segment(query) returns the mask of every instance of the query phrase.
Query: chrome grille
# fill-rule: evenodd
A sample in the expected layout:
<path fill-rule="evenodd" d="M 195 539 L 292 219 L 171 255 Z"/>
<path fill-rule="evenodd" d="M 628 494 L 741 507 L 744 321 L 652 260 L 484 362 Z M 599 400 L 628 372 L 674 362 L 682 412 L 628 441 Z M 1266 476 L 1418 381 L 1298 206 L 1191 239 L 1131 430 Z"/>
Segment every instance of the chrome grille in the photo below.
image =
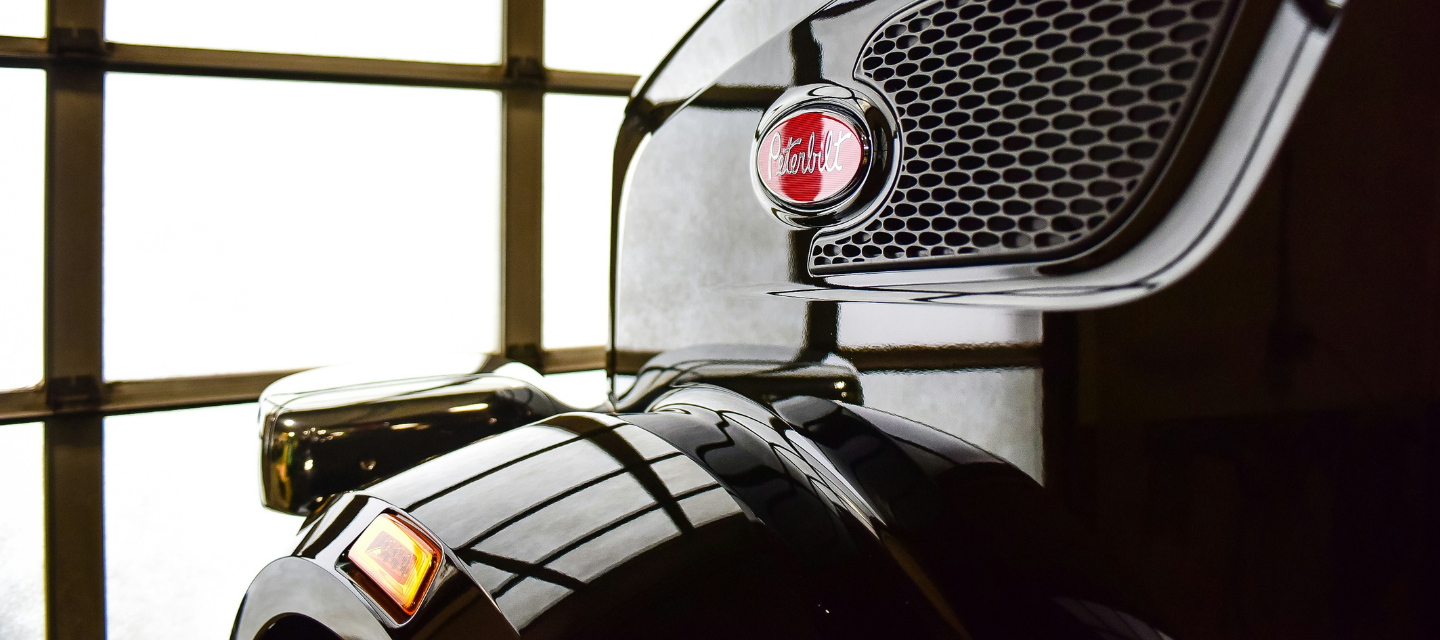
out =
<path fill-rule="evenodd" d="M 889 102 L 901 126 L 898 181 L 886 204 L 856 224 L 817 235 L 810 252 L 811 268 L 819 274 L 939 266 L 950 263 L 1007 262 L 1056 255 L 1114 227 L 1134 205 L 1183 126 L 1188 102 L 1205 76 L 1232 0 L 935 0 L 891 18 L 873 34 L 857 62 L 855 78 L 873 85 Z"/>

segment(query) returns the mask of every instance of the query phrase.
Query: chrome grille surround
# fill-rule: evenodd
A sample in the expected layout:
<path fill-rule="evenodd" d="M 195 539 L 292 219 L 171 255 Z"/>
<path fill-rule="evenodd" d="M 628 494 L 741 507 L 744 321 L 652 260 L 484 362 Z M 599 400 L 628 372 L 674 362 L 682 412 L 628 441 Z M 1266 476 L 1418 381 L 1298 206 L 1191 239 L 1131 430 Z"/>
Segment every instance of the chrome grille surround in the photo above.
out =
<path fill-rule="evenodd" d="M 1108 236 L 1133 210 L 1165 163 L 1208 72 L 1236 0 L 934 0 L 898 13 L 875 30 L 856 63 L 855 78 L 876 88 L 887 101 L 901 127 L 897 183 L 881 207 L 843 227 L 818 233 L 811 245 L 808 267 L 817 275 L 1050 259 L 1076 254 Z"/>

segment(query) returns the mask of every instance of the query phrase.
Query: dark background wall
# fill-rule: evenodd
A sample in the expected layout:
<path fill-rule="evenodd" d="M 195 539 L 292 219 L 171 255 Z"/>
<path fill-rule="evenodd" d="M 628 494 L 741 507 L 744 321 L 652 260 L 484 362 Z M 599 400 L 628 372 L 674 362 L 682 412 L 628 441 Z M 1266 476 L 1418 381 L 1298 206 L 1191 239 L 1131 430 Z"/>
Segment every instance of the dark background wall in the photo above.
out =
<path fill-rule="evenodd" d="M 1440 4 L 1429 0 L 1354 0 L 1279 160 L 1239 226 L 1206 264 L 1179 285 L 1138 303 L 1101 311 L 1046 317 L 1046 480 L 1116 548 L 1168 611 L 1175 638 L 1440 638 L 1440 618 L 1430 612 L 1440 603 L 1440 402 L 1440 101 Z"/>

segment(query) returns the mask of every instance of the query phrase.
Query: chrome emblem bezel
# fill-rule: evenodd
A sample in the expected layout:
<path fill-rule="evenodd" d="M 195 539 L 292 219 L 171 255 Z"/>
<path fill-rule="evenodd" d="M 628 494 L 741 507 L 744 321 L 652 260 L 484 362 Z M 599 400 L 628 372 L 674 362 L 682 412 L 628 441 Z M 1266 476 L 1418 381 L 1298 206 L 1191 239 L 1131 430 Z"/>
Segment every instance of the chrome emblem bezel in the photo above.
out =
<path fill-rule="evenodd" d="M 786 225 L 802 228 L 813 228 L 839 224 L 862 212 L 894 171 L 887 160 L 895 144 L 885 136 L 876 136 L 877 123 L 883 127 L 887 120 L 869 98 L 850 89 L 832 83 L 791 88 L 769 108 L 757 127 L 747 159 L 752 186 L 761 204 Z M 763 178 L 759 159 L 762 146 L 776 129 L 793 118 L 810 112 L 822 112 L 839 120 L 854 131 L 860 147 L 860 166 L 849 182 L 835 193 L 816 202 L 797 202 L 771 189 Z"/>

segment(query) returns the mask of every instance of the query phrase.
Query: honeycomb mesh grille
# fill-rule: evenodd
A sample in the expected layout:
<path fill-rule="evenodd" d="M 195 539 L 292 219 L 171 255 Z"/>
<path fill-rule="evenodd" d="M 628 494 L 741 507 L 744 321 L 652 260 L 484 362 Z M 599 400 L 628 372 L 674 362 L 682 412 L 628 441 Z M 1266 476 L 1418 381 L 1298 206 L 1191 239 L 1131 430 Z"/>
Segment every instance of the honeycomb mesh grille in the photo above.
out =
<path fill-rule="evenodd" d="M 811 248 L 811 267 L 822 273 L 937 266 L 946 262 L 1011 261 L 1069 248 L 1113 227 L 1154 172 L 1187 113 L 1186 102 L 1208 70 L 1209 55 L 1231 0 L 936 0 L 890 19 L 872 35 L 857 64 L 855 77 L 878 88 L 896 112 L 901 130 L 899 179 L 886 204 L 854 227 L 818 235 Z"/>

